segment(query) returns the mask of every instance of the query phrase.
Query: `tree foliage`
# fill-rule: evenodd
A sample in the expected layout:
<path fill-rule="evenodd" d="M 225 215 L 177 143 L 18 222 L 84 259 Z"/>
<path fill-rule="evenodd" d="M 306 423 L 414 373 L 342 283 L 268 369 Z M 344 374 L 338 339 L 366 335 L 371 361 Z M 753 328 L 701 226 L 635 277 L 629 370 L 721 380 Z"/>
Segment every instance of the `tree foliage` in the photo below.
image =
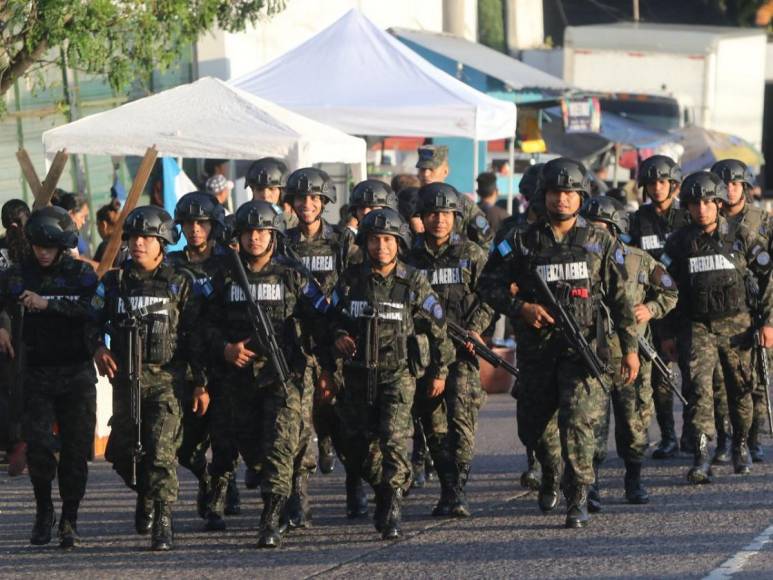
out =
<path fill-rule="evenodd" d="M 286 0 L 0 0 L 0 97 L 12 88 L 15 81 L 47 65 L 60 62 L 63 54 L 69 67 L 91 73 L 105 75 L 111 85 L 118 91 L 137 79 L 148 79 L 154 69 L 162 70 L 174 63 L 183 47 L 192 43 L 202 34 L 217 25 L 226 31 L 238 31 L 266 16 L 282 10 Z"/>
<path fill-rule="evenodd" d="M 478 34 L 480 43 L 501 52 L 506 52 L 506 49 L 502 0 L 478 0 Z"/>

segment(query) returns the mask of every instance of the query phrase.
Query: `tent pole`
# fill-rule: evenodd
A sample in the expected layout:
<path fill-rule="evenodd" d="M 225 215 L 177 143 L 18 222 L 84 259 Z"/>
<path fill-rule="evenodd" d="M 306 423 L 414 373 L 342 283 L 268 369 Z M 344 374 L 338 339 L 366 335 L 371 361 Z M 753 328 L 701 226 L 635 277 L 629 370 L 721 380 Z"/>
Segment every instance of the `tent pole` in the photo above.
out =
<path fill-rule="evenodd" d="M 475 193 L 477 184 L 476 178 L 478 173 L 479 161 L 479 142 L 476 137 L 474 140 L 473 162 L 472 183 L 472 193 Z"/>
<path fill-rule="evenodd" d="M 511 137 L 508 149 L 509 151 L 509 165 L 510 169 L 508 181 L 508 186 L 507 211 L 511 216 L 513 213 L 514 180 L 514 165 L 515 149 L 514 145 L 515 137 Z"/>

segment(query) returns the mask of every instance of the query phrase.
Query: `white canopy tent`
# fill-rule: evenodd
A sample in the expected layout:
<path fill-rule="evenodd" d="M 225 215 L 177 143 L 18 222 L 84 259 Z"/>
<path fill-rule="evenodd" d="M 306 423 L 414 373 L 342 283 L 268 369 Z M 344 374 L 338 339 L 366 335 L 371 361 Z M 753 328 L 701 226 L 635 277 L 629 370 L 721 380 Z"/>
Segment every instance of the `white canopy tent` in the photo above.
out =
<path fill-rule="evenodd" d="M 514 137 L 516 127 L 516 109 L 513 103 L 497 100 L 461 82 L 432 65 L 387 32 L 379 28 L 356 9 L 352 9 L 336 22 L 299 46 L 253 72 L 232 81 L 233 85 L 255 95 L 277 103 L 291 110 L 349 133 L 359 135 L 450 137 L 465 137 L 475 140 L 475 168 L 477 164 L 477 141 Z"/>
<path fill-rule="evenodd" d="M 160 156 L 191 158 L 255 159 L 266 156 L 284 158 L 292 169 L 322 162 L 352 164 L 355 179 L 365 178 L 366 144 L 363 139 L 354 137 L 285 109 L 280 106 L 240 90 L 214 78 L 206 77 L 197 81 L 161 92 L 47 131 L 42 135 L 46 158 L 50 161 L 57 150 L 64 148 L 71 153 L 102 155 L 143 155 L 148 146 L 155 145 Z"/>

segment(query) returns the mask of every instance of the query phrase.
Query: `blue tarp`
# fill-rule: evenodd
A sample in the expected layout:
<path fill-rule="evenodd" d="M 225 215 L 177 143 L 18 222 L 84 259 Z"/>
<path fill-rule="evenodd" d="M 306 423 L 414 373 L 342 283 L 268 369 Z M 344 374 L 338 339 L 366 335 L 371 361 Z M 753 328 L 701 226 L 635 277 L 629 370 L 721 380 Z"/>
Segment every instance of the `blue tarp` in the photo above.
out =
<path fill-rule="evenodd" d="M 649 127 L 616 114 L 607 112 L 602 112 L 600 133 L 593 135 L 599 135 L 612 143 L 627 145 L 638 149 L 647 148 L 653 148 L 664 144 L 679 141 L 674 136 L 667 132 Z M 552 119 L 561 122 L 562 116 L 560 107 L 551 107 L 544 110 Z"/>

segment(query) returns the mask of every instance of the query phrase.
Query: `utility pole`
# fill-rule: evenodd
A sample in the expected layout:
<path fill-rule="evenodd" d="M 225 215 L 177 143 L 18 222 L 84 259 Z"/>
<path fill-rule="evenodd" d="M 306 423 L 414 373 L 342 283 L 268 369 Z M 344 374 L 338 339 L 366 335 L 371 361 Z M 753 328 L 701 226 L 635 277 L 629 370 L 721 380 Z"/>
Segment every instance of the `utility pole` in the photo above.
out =
<path fill-rule="evenodd" d="M 635 22 L 639 22 L 640 18 L 639 7 L 639 0 L 632 0 L 633 2 L 633 21 Z"/>

